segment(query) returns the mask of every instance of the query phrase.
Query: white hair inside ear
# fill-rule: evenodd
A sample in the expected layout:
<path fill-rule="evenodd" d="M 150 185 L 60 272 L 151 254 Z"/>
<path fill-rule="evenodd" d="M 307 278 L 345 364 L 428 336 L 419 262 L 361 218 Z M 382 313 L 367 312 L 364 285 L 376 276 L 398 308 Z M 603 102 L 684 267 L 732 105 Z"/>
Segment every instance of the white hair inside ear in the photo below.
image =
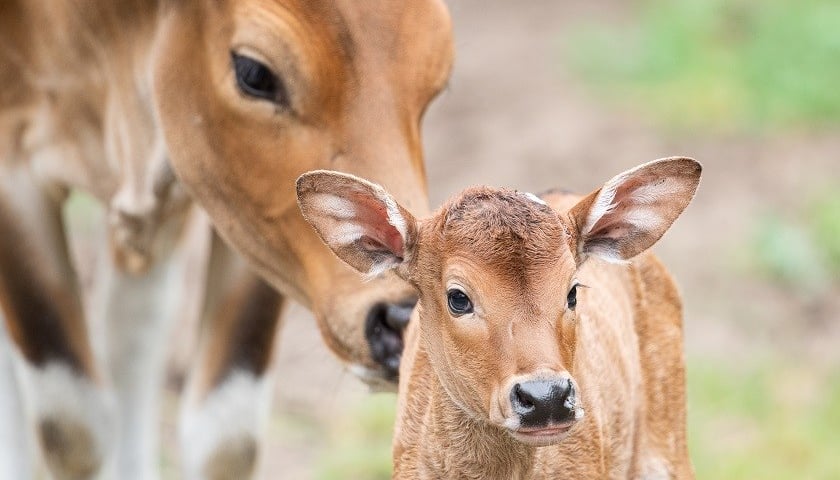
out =
<path fill-rule="evenodd" d="M 403 263 L 410 253 L 406 248 L 410 243 L 408 237 L 414 230 L 409 227 L 409 221 L 413 225 L 416 221 L 380 186 L 352 175 L 329 171 L 313 171 L 300 176 L 297 184 L 298 202 L 304 217 L 315 229 L 323 240 L 340 258 L 370 279 Z"/>
<path fill-rule="evenodd" d="M 578 252 L 582 259 L 587 255 L 594 255 L 611 262 L 622 263 L 653 245 L 664 233 L 689 203 L 699 182 L 701 167 L 695 160 L 684 158 L 669 158 L 644 164 L 620 174 L 607 182 L 597 193 L 587 211 L 579 233 Z M 583 212 L 572 209 L 579 214 Z"/>

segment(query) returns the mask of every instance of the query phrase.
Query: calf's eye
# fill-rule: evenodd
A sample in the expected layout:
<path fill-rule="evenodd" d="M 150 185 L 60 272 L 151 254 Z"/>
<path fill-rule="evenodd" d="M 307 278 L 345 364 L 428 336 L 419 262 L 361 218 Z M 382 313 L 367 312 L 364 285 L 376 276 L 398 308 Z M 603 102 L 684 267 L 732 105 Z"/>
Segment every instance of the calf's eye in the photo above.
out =
<path fill-rule="evenodd" d="M 576 299 L 578 284 L 574 284 L 568 293 L 567 298 L 567 306 L 570 310 L 574 310 L 576 306 L 577 302 L 577 297 Z"/>
<path fill-rule="evenodd" d="M 462 291 L 456 288 L 453 288 L 447 291 L 447 301 L 449 309 L 453 316 L 458 316 L 470 313 L 473 311 L 473 306 L 468 296 Z"/>

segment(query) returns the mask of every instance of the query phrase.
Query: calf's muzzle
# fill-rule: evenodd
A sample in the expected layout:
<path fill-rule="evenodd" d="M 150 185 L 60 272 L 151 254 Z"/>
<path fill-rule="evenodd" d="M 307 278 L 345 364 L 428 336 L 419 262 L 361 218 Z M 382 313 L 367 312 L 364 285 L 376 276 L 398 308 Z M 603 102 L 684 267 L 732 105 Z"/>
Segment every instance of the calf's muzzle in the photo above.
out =
<path fill-rule="evenodd" d="M 528 381 L 515 384 L 511 389 L 510 398 L 513 412 L 519 417 L 521 428 L 541 428 L 556 424 L 563 424 L 575 420 L 575 400 L 576 394 L 574 385 L 569 378 L 553 378 Z"/>

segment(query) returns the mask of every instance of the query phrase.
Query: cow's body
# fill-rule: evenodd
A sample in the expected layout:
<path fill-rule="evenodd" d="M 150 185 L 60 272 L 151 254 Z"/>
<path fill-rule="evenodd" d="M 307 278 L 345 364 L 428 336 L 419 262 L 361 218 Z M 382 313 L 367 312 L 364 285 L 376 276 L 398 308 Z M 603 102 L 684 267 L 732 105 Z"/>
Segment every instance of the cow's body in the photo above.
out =
<path fill-rule="evenodd" d="M 322 165 L 375 176 L 401 192 L 412 207 L 424 212 L 427 204 L 419 129 L 423 109 L 445 83 L 451 58 L 449 25 L 445 10 L 437 1 L 403 4 L 399 2 L 306 2 L 259 0 L 237 2 L 93 0 L 58 2 L 12 0 L 0 4 L 0 234 L 0 310 L 16 353 L 17 376 L 35 428 L 34 435 L 52 475 L 60 479 L 104 477 L 150 479 L 157 477 L 156 400 L 162 378 L 165 339 L 172 325 L 184 277 L 183 253 L 197 237 L 212 237 L 203 319 L 205 326 L 180 428 L 188 478 L 245 478 L 253 473 L 260 421 L 268 404 L 268 371 L 277 319 L 287 296 L 313 309 L 327 345 L 357 373 L 373 382 L 393 382 L 399 355 L 399 326 L 386 327 L 385 347 L 375 345 L 383 325 L 395 322 L 386 306 L 413 301 L 410 287 L 384 278 L 365 284 L 321 246 L 297 212 L 292 184 L 299 173 Z M 93 303 L 83 308 L 80 286 L 68 252 L 60 209 L 73 189 L 89 192 L 106 207 L 107 233 L 98 250 Z M 272 73 L 290 98 L 288 104 L 244 94 L 231 60 L 233 55 L 247 56 Z M 28 455 L 0 446 L 0 478 L 29 478 Z M 107 338 L 103 358 L 97 359 L 88 334 L 90 321 L 104 325 Z M 17 413 L 6 411 L 0 425 L 17 425 Z M 195 210 L 195 204 L 208 211 L 213 228 Z M 16 446 L 27 443 L 0 435 Z"/>

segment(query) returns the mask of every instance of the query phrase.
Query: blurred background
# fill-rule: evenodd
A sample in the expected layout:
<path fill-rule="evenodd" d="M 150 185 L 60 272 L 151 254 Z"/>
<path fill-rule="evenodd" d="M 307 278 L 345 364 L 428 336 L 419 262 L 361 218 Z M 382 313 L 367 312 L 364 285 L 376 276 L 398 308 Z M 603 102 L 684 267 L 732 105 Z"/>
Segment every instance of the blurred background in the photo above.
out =
<path fill-rule="evenodd" d="M 585 193 L 619 172 L 643 162 L 672 155 L 692 156 L 705 164 L 704 176 L 697 198 L 656 248 L 675 276 L 683 292 L 688 373 L 690 450 L 699 479 L 840 479 L 840 113 L 840 1 L 826 0 L 527 1 L 449 0 L 458 52 L 452 82 L 426 115 L 424 130 L 429 184 L 434 207 L 467 185 L 486 184 L 536 192 L 558 186 Z M 395 406 L 394 394 L 371 394 L 327 352 L 308 313 L 294 306 L 287 316 L 276 360 L 277 395 L 260 478 L 317 479 L 390 479 L 390 439 Z M 177 381 L 168 393 L 163 461 L 169 478 L 177 478 L 175 421 Z M 75 221 L 82 232 L 94 224 L 77 202 Z M 189 348 L 177 352 L 182 363 Z"/>

